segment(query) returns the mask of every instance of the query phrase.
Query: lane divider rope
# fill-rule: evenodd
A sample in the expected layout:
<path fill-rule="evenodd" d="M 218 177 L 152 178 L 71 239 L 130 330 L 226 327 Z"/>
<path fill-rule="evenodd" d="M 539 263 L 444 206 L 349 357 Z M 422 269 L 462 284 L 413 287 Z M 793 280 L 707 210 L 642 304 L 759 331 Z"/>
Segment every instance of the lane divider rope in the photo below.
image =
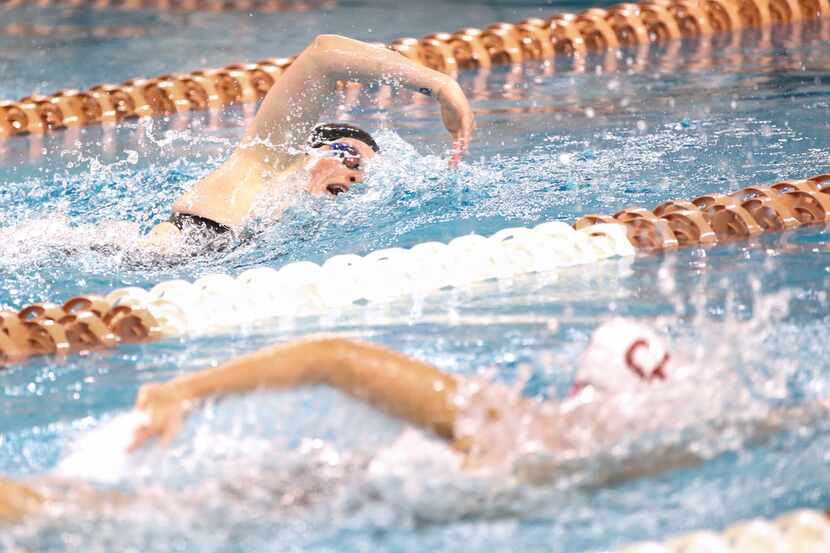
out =
<path fill-rule="evenodd" d="M 125 11 L 149 10 L 183 12 L 205 11 L 212 12 L 230 12 L 234 11 L 266 13 L 281 12 L 305 12 L 322 9 L 336 8 L 337 0 L 0 0 L 0 10 L 8 10 L 33 5 L 39 7 L 54 6 L 64 8 L 89 8 L 101 10 L 107 9 Z"/>
<path fill-rule="evenodd" d="M 89 295 L 74 297 L 61 304 L 34 304 L 17 311 L 0 312 L 0 361 L 9 365 L 32 355 L 69 353 L 116 346 L 120 342 L 144 342 L 164 337 L 218 333 L 270 318 L 318 315 L 370 303 L 382 303 L 410 296 L 423 296 L 448 287 L 461 288 L 490 279 L 505 279 L 536 272 L 555 274 L 557 268 L 589 264 L 605 258 L 693 246 L 706 246 L 751 238 L 763 232 L 780 232 L 804 226 L 830 223 L 830 173 L 799 180 L 782 181 L 767 187 L 751 186 L 730 194 L 707 194 L 689 201 L 670 200 L 652 210 L 629 208 L 612 215 L 585 215 L 572 226 L 558 221 L 544 223 L 531 228 L 520 227 L 503 229 L 489 237 L 473 234 L 457 237 L 448 243 L 424 242 L 409 248 L 387 248 L 362 256 L 348 254 L 331 257 L 321 265 L 305 261 L 291 263 L 278 270 L 268 267 L 248 269 L 235 278 L 226 274 L 210 274 L 191 282 L 184 280 L 163 281 L 149 290 L 136 287 L 118 288 L 104 297 Z"/>
<path fill-rule="evenodd" d="M 453 33 L 434 33 L 421 38 L 399 38 L 386 46 L 419 63 L 452 75 L 463 69 L 487 69 L 496 64 L 519 64 L 526 60 L 552 60 L 563 56 L 578 59 L 591 52 L 600 52 L 621 47 L 639 47 L 686 38 L 697 38 L 715 35 L 726 37 L 747 29 L 762 29 L 768 33 L 771 25 L 816 20 L 830 15 L 830 0 L 646 0 L 639 3 L 622 3 L 606 9 L 591 8 L 578 13 L 560 13 L 547 18 L 529 18 L 517 23 L 495 23 L 483 29 L 465 27 Z M 129 118 L 164 116 L 193 110 L 216 109 L 232 104 L 259 101 L 292 62 L 294 56 L 231 65 L 221 68 L 127 80 L 120 85 L 101 84 L 84 91 L 66 89 L 50 95 L 30 95 L 19 100 L 0 102 L 0 138 L 96 124 L 114 124 Z"/>
<path fill-rule="evenodd" d="M 699 531 L 669 539 L 661 543 L 655 542 L 646 542 L 622 548 L 616 553 L 825 553 L 830 543 L 830 520 L 826 513 L 803 509 L 784 514 L 773 521 L 757 519 L 736 523 L 721 532 Z"/>

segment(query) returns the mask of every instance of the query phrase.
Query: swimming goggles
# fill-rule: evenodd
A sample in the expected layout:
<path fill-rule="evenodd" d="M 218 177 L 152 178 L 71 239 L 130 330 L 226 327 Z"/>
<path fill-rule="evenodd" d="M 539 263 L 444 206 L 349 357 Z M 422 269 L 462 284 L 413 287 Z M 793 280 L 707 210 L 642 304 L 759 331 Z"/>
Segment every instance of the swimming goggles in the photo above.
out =
<path fill-rule="evenodd" d="M 327 144 L 329 150 L 321 150 L 317 148 L 313 149 L 313 155 L 321 157 L 330 157 L 339 159 L 343 165 L 349 169 L 356 170 L 360 168 L 361 162 L 361 156 L 358 150 L 352 146 L 348 144 L 337 142 Z"/>

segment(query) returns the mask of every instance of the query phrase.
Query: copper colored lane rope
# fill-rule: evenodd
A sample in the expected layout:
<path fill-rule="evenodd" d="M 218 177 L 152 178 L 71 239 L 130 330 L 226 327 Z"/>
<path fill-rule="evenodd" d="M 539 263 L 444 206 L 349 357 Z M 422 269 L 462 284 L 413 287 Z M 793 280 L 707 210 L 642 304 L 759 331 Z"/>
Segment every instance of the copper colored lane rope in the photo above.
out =
<path fill-rule="evenodd" d="M 640 208 L 625 209 L 613 215 L 586 215 L 577 220 L 573 227 L 580 229 L 590 225 L 611 223 L 625 226 L 629 240 L 636 249 L 646 251 L 674 249 L 687 246 L 706 246 L 753 237 L 761 233 L 789 230 L 808 225 L 830 223 L 830 174 L 823 174 L 800 180 L 781 181 L 767 187 L 751 186 L 730 194 L 707 194 L 690 201 L 674 200 L 663 203 L 651 210 Z M 87 295 L 72 298 L 60 305 L 47 303 L 29 305 L 18 312 L 0 312 L 0 366 L 20 361 L 32 355 L 60 354 L 114 347 L 121 342 L 136 342 L 151 341 L 165 336 L 162 326 L 147 310 L 127 305 L 114 305 L 99 296 Z"/>
<path fill-rule="evenodd" d="M 120 38 L 136 38 L 150 34 L 147 28 L 138 26 L 102 27 L 87 28 L 71 25 L 39 25 L 18 23 L 0 27 L 0 35 L 31 38 L 36 37 L 69 37 Z"/>
<path fill-rule="evenodd" d="M 574 224 L 577 229 L 600 223 L 614 223 L 626 226 L 628 237 L 635 248 L 645 250 L 665 250 L 686 246 L 707 245 L 752 237 L 761 233 L 790 230 L 806 225 L 830 223 L 830 174 L 822 174 L 807 179 L 782 181 L 767 187 L 751 186 L 730 194 L 708 194 L 689 201 L 668 201 L 651 210 L 640 208 L 625 209 L 612 216 L 600 215 L 585 215 Z"/>
<path fill-rule="evenodd" d="M 338 0 L 0 0 L 0 9 L 12 9 L 31 5 L 41 7 L 58 7 L 107 9 L 127 11 L 149 10 L 183 12 L 194 12 L 198 11 L 215 12 L 254 12 L 263 13 L 286 12 L 305 12 L 336 7 Z"/>
<path fill-rule="evenodd" d="M 140 342 L 158 339 L 162 336 L 158 323 L 148 311 L 121 305 L 114 307 L 101 297 L 90 295 L 74 297 L 60 305 L 46 303 L 29 305 L 18 311 L 0 311 L 0 368 L 36 355 L 62 355 L 116 347 L 121 342 Z"/>
<path fill-rule="evenodd" d="M 488 68 L 495 64 L 520 63 L 526 60 L 548 60 L 563 56 L 579 58 L 590 52 L 598 52 L 623 46 L 647 46 L 651 44 L 772 25 L 812 20 L 830 15 L 830 0 L 650 0 L 638 4 L 624 3 L 606 9 L 592 8 L 576 14 L 557 14 L 547 19 L 533 18 L 516 23 L 496 23 L 483 29 L 465 28 L 452 33 L 435 33 L 421 39 L 399 38 L 387 46 L 420 64 L 451 74 L 463 69 Z M 102 84 L 85 91 L 63 90 L 48 96 L 34 95 L 15 101 L 0 102 L 0 138 L 102 123 L 116 123 L 127 118 L 163 116 L 179 112 L 219 108 L 230 104 L 260 100 L 295 58 L 288 57 L 189 73 L 128 80 L 120 85 Z"/>

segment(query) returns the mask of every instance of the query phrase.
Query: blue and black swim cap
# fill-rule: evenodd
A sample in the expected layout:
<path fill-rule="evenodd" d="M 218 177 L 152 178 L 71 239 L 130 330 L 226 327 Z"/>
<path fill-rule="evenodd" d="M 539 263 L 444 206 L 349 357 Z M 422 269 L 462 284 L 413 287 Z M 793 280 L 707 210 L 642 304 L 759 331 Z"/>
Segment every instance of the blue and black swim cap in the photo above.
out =
<path fill-rule="evenodd" d="M 316 126 L 312 131 L 308 140 L 308 145 L 312 148 L 318 148 L 342 138 L 350 138 L 361 141 L 370 147 L 376 154 L 379 150 L 379 146 L 369 133 L 355 126 L 343 123 L 326 123 Z"/>

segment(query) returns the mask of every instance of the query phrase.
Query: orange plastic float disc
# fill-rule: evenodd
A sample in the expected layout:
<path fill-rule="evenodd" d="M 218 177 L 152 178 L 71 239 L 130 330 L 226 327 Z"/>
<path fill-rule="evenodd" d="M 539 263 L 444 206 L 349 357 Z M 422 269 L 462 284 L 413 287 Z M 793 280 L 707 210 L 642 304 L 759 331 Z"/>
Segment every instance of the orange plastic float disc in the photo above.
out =
<path fill-rule="evenodd" d="M 63 121 L 65 126 L 69 128 L 89 125 L 101 121 L 102 111 L 100 104 L 89 94 L 80 92 L 76 90 L 66 90 L 57 92 L 53 96 L 53 100 L 60 108 L 63 114 Z"/>
<path fill-rule="evenodd" d="M 19 349 L 15 343 L 4 333 L 0 332 L 0 368 L 4 368 L 9 364 L 20 360 L 26 357 L 25 352 Z"/>
<path fill-rule="evenodd" d="M 646 25 L 641 16 L 639 5 L 631 3 L 622 3 L 609 8 L 605 19 L 614 31 L 621 46 L 628 46 L 628 47 L 648 44 L 650 41 Z"/>
<path fill-rule="evenodd" d="M 209 108 L 209 96 L 207 90 L 199 82 L 188 74 L 176 75 L 176 81 L 180 84 L 183 96 L 184 96 L 192 109 L 203 110 Z"/>
<path fill-rule="evenodd" d="M 576 16 L 570 13 L 564 13 L 555 15 L 549 19 L 548 26 L 555 53 L 558 55 L 571 56 L 579 56 L 584 55 L 587 51 L 584 38 L 580 32 L 575 22 Z"/>
<path fill-rule="evenodd" d="M 68 299 L 62 306 L 62 310 L 68 314 L 77 314 L 86 311 L 92 312 L 102 318 L 112 307 L 103 297 L 95 295 L 88 295 L 86 296 L 78 296 Z"/>
<path fill-rule="evenodd" d="M 620 222 L 612 216 L 592 214 L 580 217 L 574 224 L 574 228 L 578 230 L 590 226 L 597 224 L 611 223 L 612 224 L 619 224 Z"/>
<path fill-rule="evenodd" d="M 830 174 L 824 174 L 811 177 L 805 180 L 815 184 L 816 188 L 821 192 L 826 193 L 830 193 Z"/>
<path fill-rule="evenodd" d="M 112 332 L 122 340 L 127 342 L 134 343 L 158 339 L 161 337 L 161 330 L 156 320 L 148 311 L 141 309 L 128 309 L 119 309 L 107 322 L 108 325 Z"/>
<path fill-rule="evenodd" d="M 730 205 L 716 204 L 707 210 L 708 217 L 710 225 L 720 241 L 725 241 L 739 239 L 745 239 L 760 234 L 763 230 L 749 213 L 742 207 L 738 205 Z"/>
<path fill-rule="evenodd" d="M 409 37 L 405 37 L 394 40 L 388 47 L 411 60 L 419 63 L 424 64 L 422 51 L 420 42 L 417 39 Z"/>
<path fill-rule="evenodd" d="M 576 15 L 575 23 L 585 42 L 586 48 L 591 51 L 604 51 L 618 48 L 620 45 L 615 31 L 606 20 L 607 13 L 604 9 L 596 8 L 590 8 Z"/>
<path fill-rule="evenodd" d="M 801 6 L 798 0 L 768 0 L 769 4 L 770 18 L 774 24 L 784 24 L 795 23 L 801 21 L 806 18 L 802 14 Z"/>
<path fill-rule="evenodd" d="M 67 339 L 72 346 L 73 350 L 80 350 L 97 348 L 101 347 L 110 348 L 114 347 L 118 344 L 118 339 L 115 335 L 96 314 L 86 311 L 78 314 L 73 321 L 64 324 Z"/>
<path fill-rule="evenodd" d="M 132 97 L 119 86 L 103 84 L 92 88 L 90 91 L 98 103 L 102 106 L 102 121 L 110 123 L 118 122 L 129 117 L 135 116 L 135 107 Z"/>
<path fill-rule="evenodd" d="M 0 330 L 5 335 L 10 338 L 12 342 L 18 350 L 27 354 L 31 353 L 29 343 L 29 335 L 28 331 L 24 326 L 24 321 L 21 320 L 16 312 L 5 311 L 0 313 Z"/>
<path fill-rule="evenodd" d="M 735 32 L 741 30 L 743 27 L 738 4 L 733 0 L 705 0 L 705 7 L 711 28 L 714 33 L 720 33 Z"/>
<path fill-rule="evenodd" d="M 27 116 L 17 102 L 2 102 L 0 105 L 0 134 L 6 137 L 13 136 L 21 134 L 28 133 L 29 122 Z"/>
<path fill-rule="evenodd" d="M 450 40 L 450 44 L 453 50 L 453 54 L 460 69 L 490 69 L 492 66 L 490 55 L 481 38 L 481 30 L 473 28 L 466 28 L 453 34 Z"/>
<path fill-rule="evenodd" d="M 175 113 L 177 109 L 175 101 L 168 93 L 169 87 L 161 87 L 159 79 L 136 79 L 123 83 L 124 89 L 133 99 L 136 114 L 140 117 L 145 117 L 167 115 Z"/>
<path fill-rule="evenodd" d="M 450 36 L 445 33 L 434 35 L 429 35 L 421 39 L 420 43 L 422 54 L 422 63 L 426 66 L 452 76 L 456 75 L 458 70 L 457 63 L 454 57 L 452 49 L 448 42 Z M 448 41 L 442 40 L 444 37 Z"/>
<path fill-rule="evenodd" d="M 233 98 L 226 95 L 228 91 L 220 86 L 219 77 L 218 72 L 209 70 L 208 71 L 201 70 L 190 72 L 190 77 L 194 82 L 198 84 L 205 93 L 205 99 L 209 108 L 214 109 L 220 108 L 232 102 Z"/>
<path fill-rule="evenodd" d="M 521 37 L 514 25 L 507 23 L 497 23 L 488 27 L 483 31 L 481 39 L 491 58 L 494 63 L 505 64 L 520 64 L 523 60 L 523 51 L 521 45 Z"/>
<path fill-rule="evenodd" d="M 641 17 L 645 24 L 651 42 L 662 43 L 680 39 L 682 34 L 675 19 L 666 6 L 655 2 L 646 2 L 640 6 Z"/>
<path fill-rule="evenodd" d="M 678 240 L 668 222 L 662 219 L 656 218 L 637 217 L 629 220 L 624 223 L 627 229 L 627 236 L 634 247 L 639 250 L 660 250 L 673 249 L 677 248 L 679 244 Z"/>
<path fill-rule="evenodd" d="M 743 28 L 762 28 L 769 27 L 772 22 L 767 0 L 737 0 Z"/>
<path fill-rule="evenodd" d="M 684 211 L 688 210 L 693 211 L 699 208 L 691 202 L 679 200 L 671 200 L 657 206 L 653 211 L 654 215 L 658 217 L 663 217 L 665 214 L 677 211 Z"/>
<path fill-rule="evenodd" d="M 643 208 L 629 208 L 617 212 L 613 217 L 618 221 L 623 223 L 636 218 L 657 218 L 655 214 L 652 212 Z"/>
<path fill-rule="evenodd" d="M 679 210 L 673 211 L 662 216 L 668 223 L 678 241 L 679 246 L 689 246 L 697 244 L 706 245 L 711 245 L 717 243 L 717 236 L 703 213 L 697 209 L 691 210 Z"/>
<path fill-rule="evenodd" d="M 800 11 L 803 20 L 813 20 L 822 18 L 830 15 L 830 0 L 799 0 Z"/>
<path fill-rule="evenodd" d="M 547 28 L 525 23 L 521 23 L 516 26 L 516 30 L 519 36 L 523 56 L 525 59 L 544 60 L 552 60 L 555 54 L 550 34 Z"/>
<path fill-rule="evenodd" d="M 790 230 L 798 227 L 801 225 L 800 221 L 796 218 L 787 201 L 782 198 L 772 198 L 765 196 L 760 196 L 742 202 L 742 207 L 747 210 L 763 230 L 768 231 L 775 231 Z"/>
<path fill-rule="evenodd" d="M 670 4 L 669 10 L 675 17 L 682 36 L 689 38 L 697 38 L 712 34 L 712 30 L 705 7 L 705 5 L 695 0 L 676 0 Z"/>
<path fill-rule="evenodd" d="M 33 304 L 21 309 L 18 313 L 18 317 L 23 321 L 32 321 L 47 320 L 58 321 L 68 314 L 60 306 L 49 303 Z"/>
<path fill-rule="evenodd" d="M 31 132 L 44 132 L 48 130 L 63 128 L 66 126 L 64 122 L 64 114 L 61 108 L 58 104 L 53 102 L 51 97 L 41 96 L 36 96 L 27 98 L 20 100 L 21 106 L 30 116 L 30 128 Z M 31 128 L 32 119 L 36 119 L 39 123 L 33 128 Z"/>
<path fill-rule="evenodd" d="M 23 325 L 28 332 L 29 344 L 33 352 L 37 354 L 49 354 L 64 355 L 70 353 L 71 346 L 61 325 L 52 320 L 46 319 L 41 320 L 24 322 Z"/>
<path fill-rule="evenodd" d="M 20 111 L 25 114 L 27 125 L 26 131 L 33 134 L 42 134 L 48 129 L 38 113 L 37 113 L 35 105 L 27 98 L 25 98 L 20 100 L 17 104 Z"/>

